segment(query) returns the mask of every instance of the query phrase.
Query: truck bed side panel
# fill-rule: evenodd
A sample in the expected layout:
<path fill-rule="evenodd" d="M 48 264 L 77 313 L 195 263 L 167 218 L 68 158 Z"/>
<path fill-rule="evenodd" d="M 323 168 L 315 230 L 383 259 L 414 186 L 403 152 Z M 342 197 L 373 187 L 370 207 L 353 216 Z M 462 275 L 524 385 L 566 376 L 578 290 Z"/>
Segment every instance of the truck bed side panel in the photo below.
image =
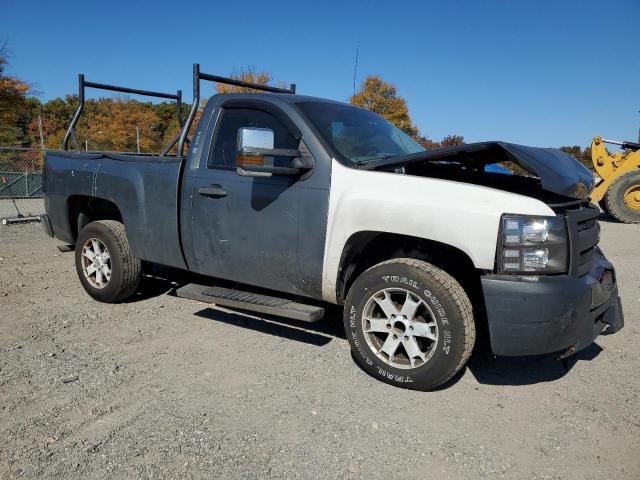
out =
<path fill-rule="evenodd" d="M 74 242 L 71 226 L 78 220 L 69 218 L 69 200 L 77 196 L 92 197 L 110 201 L 118 207 L 124 223 L 128 239 L 134 255 L 144 260 L 179 268 L 186 268 L 181 252 L 179 238 L 177 201 L 180 161 L 174 158 L 92 153 L 82 154 L 66 152 L 47 153 L 45 172 L 45 206 L 52 223 L 55 236 L 69 243 Z"/>
<path fill-rule="evenodd" d="M 46 155 L 45 168 L 44 195 L 45 209 L 50 219 L 55 236 L 64 242 L 71 244 L 75 241 L 72 234 L 71 221 L 68 217 L 68 200 L 73 195 L 92 196 L 93 190 L 93 180 L 95 172 L 100 164 L 99 157 L 88 155 L 83 159 L 68 157 L 65 152 L 53 153 L 49 151 Z"/>
<path fill-rule="evenodd" d="M 165 163 L 151 162 L 126 162 L 105 157 L 96 173 L 94 196 L 111 201 L 118 206 L 122 215 L 128 239 L 135 256 L 143 260 L 180 268 L 186 268 L 180 248 L 177 214 L 177 194 L 180 165 L 178 161 Z"/>

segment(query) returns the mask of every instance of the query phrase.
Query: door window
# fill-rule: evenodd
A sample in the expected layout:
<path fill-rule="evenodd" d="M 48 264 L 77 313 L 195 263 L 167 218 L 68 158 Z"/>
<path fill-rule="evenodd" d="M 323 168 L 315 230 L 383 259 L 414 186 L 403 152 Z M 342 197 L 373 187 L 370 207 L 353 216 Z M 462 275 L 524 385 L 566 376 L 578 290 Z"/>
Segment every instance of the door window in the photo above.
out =
<path fill-rule="evenodd" d="M 297 149 L 299 145 L 297 140 L 282 122 L 266 111 L 242 108 L 223 109 L 222 117 L 216 131 L 214 139 L 214 147 L 211 152 L 208 162 L 208 168 L 235 168 L 236 164 L 237 142 L 238 130 L 243 127 L 267 128 L 274 131 L 274 149 Z M 274 166 L 290 166 L 290 157 L 274 157 Z"/>

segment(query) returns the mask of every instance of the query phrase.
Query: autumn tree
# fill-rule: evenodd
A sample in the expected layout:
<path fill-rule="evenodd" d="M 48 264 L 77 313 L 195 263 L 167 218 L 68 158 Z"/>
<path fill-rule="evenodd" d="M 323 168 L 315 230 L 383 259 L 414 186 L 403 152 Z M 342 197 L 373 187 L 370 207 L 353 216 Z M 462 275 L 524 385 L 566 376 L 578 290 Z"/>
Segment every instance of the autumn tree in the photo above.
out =
<path fill-rule="evenodd" d="M 461 145 L 465 144 L 464 137 L 459 135 L 447 135 L 440 143 L 441 147 L 447 147 Z"/>
<path fill-rule="evenodd" d="M 413 137 L 418 137 L 418 130 L 412 123 L 406 102 L 403 97 L 398 95 L 395 86 L 384 81 L 381 77 L 374 75 L 369 75 L 362 83 L 359 91 L 350 98 L 350 103 L 357 106 L 367 109 L 379 114 L 409 135 Z"/>
<path fill-rule="evenodd" d="M 419 143 L 426 149 L 440 148 L 441 147 L 440 142 L 437 142 L 430 139 L 427 136 L 419 135 L 415 137 L 415 140 Z"/>
<path fill-rule="evenodd" d="M 170 141 L 180 129 L 176 111 L 176 102 L 162 102 L 155 104 L 150 104 L 152 109 L 157 116 L 159 121 L 153 128 L 156 130 L 163 140 Z M 187 104 L 182 104 L 181 116 L 184 120 L 188 115 L 191 106 Z"/>
<path fill-rule="evenodd" d="M 140 152 L 157 152 L 161 146 L 161 136 L 157 129 L 160 119 L 153 109 L 150 103 L 143 103 L 120 97 L 112 99 L 102 99 L 95 103 L 95 108 L 87 113 L 85 120 L 78 128 L 78 135 L 82 142 L 87 141 L 91 149 L 135 152 L 137 148 L 137 129 L 139 133 Z"/>
<path fill-rule="evenodd" d="M 77 107 L 77 95 L 67 95 L 64 99 L 60 98 L 56 98 L 48 101 L 43 104 L 39 101 L 32 109 L 30 120 L 26 130 L 27 136 L 32 146 L 38 146 L 40 143 L 40 125 L 43 133 L 45 148 L 54 149 L 59 149 L 67 127 Z"/>
<path fill-rule="evenodd" d="M 416 141 L 418 141 L 421 145 L 427 149 L 447 147 L 465 144 L 464 137 L 459 135 L 448 135 L 440 141 L 434 141 L 425 136 L 420 136 L 416 137 Z"/>
<path fill-rule="evenodd" d="M 29 121 L 30 105 L 29 96 L 31 89 L 29 84 L 19 79 L 9 75 L 6 70 L 8 62 L 8 56 L 7 49 L 5 44 L 0 44 L 0 145 L 15 145 L 19 146 L 24 143 L 24 132 Z"/>
<path fill-rule="evenodd" d="M 70 121 L 78 107 L 78 95 L 66 95 L 65 98 L 57 98 L 50 100 L 43 104 L 42 109 L 42 117 L 47 118 L 50 122 L 50 128 L 55 131 L 62 130 L 66 130 Z M 93 100 L 88 100 L 89 104 Z"/>
<path fill-rule="evenodd" d="M 242 69 L 238 72 L 233 72 L 230 76 L 230 78 L 244 82 L 257 84 L 260 85 L 268 85 L 273 79 L 272 75 L 265 71 L 257 72 L 254 66 L 249 66 Z M 225 93 L 256 93 L 261 91 L 251 88 L 225 84 L 221 83 L 216 83 L 216 92 L 220 94 Z M 276 86 L 280 88 L 288 88 L 284 82 L 280 81 Z"/>

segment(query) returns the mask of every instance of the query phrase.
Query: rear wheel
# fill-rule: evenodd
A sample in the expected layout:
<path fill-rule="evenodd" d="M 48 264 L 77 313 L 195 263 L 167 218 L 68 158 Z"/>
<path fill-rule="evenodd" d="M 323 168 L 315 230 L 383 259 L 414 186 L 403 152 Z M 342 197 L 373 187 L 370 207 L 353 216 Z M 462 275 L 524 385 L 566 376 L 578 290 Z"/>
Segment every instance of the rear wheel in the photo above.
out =
<path fill-rule="evenodd" d="M 459 283 L 447 273 L 428 263 L 412 259 L 394 259 L 377 265 L 364 272 L 351 287 L 345 304 L 344 315 L 345 330 L 355 358 L 365 371 L 380 380 L 400 387 L 421 390 L 433 389 L 443 384 L 464 366 L 471 352 L 475 339 L 475 329 L 470 301 Z"/>
<path fill-rule="evenodd" d="M 77 239 L 75 253 L 76 269 L 80 280 L 84 288 L 90 296 L 101 302 L 112 303 L 123 300 L 133 295 L 138 287 L 141 275 L 141 263 L 139 259 L 133 256 L 127 240 L 124 225 L 120 222 L 109 220 L 90 222 L 81 231 Z"/>
<path fill-rule="evenodd" d="M 608 213 L 619 221 L 625 223 L 640 223 L 640 172 L 629 172 L 622 175 L 611 184 L 604 197 Z"/>

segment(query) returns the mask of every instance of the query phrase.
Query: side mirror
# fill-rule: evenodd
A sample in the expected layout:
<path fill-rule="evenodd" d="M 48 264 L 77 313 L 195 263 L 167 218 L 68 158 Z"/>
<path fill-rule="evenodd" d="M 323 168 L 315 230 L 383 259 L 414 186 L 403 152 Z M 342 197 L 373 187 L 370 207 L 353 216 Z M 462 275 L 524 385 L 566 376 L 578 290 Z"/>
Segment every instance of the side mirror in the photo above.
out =
<path fill-rule="evenodd" d="M 290 149 L 274 149 L 274 134 L 273 130 L 265 128 L 243 127 L 238 130 L 237 144 L 236 165 L 238 174 L 244 176 L 269 177 L 273 175 L 292 176 L 299 176 L 313 168 L 312 162 L 300 161 L 301 154 L 298 150 Z M 280 167 L 274 166 L 273 157 L 289 157 L 298 161 L 291 162 L 297 166 L 287 167 Z"/>

